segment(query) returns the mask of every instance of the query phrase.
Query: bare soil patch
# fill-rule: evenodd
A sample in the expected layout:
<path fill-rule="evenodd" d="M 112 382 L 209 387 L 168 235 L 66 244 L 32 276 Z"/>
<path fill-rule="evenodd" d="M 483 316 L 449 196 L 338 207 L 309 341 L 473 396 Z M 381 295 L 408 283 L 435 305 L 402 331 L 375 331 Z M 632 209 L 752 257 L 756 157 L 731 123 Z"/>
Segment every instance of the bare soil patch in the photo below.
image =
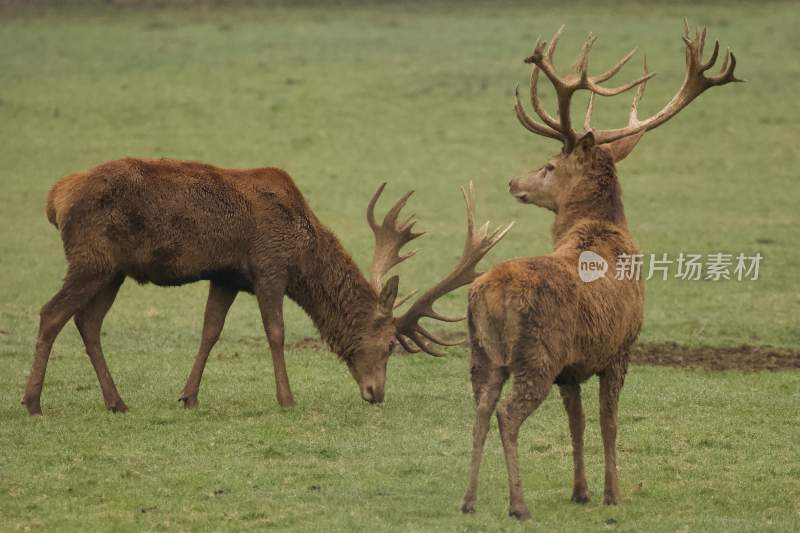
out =
<path fill-rule="evenodd" d="M 715 370 L 772 371 L 800 369 L 800 351 L 796 350 L 766 346 L 756 346 L 744 345 L 736 347 L 696 347 L 684 346 L 673 343 L 638 343 L 632 348 L 631 359 L 632 364 L 686 368 L 699 368 Z"/>
<path fill-rule="evenodd" d="M 632 348 L 631 363 L 637 365 L 664 366 L 678 368 L 696 368 L 714 370 L 773 371 L 800 369 L 800 350 L 762 346 L 743 345 L 735 347 L 694 347 L 681 345 L 674 343 L 638 343 Z M 289 348 L 308 350 L 329 350 L 321 340 L 308 337 L 292 344 Z M 456 335 L 442 333 L 441 336 L 456 339 Z"/>

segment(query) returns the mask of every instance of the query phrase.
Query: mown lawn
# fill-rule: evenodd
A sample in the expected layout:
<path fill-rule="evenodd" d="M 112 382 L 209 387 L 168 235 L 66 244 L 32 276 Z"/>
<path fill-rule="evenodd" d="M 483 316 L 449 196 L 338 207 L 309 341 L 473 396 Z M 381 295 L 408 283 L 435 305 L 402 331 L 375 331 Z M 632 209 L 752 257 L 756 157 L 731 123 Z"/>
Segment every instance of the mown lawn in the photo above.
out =
<path fill-rule="evenodd" d="M 377 409 L 362 402 L 346 369 L 332 355 L 303 346 L 289 349 L 288 366 L 298 406 L 285 412 L 275 405 L 273 377 L 255 302 L 244 295 L 234 305 L 221 341 L 209 362 L 197 412 L 184 412 L 176 402 L 196 349 L 206 291 L 205 284 L 169 290 L 126 283 L 105 324 L 104 341 L 110 366 L 131 413 L 108 416 L 74 326 L 66 327 L 54 350 L 43 395 L 44 417 L 30 420 L 18 402 L 31 360 L 40 306 L 58 289 L 65 265 L 58 235 L 43 216 L 45 191 L 61 175 L 125 155 L 198 159 L 225 166 L 282 166 L 292 174 L 321 219 L 331 226 L 361 265 L 370 260 L 372 239 L 362 213 L 378 182 L 390 181 L 389 196 L 415 188 L 412 206 L 427 233 L 417 257 L 400 267 L 401 291 L 430 284 L 448 269 L 461 250 L 464 212 L 457 186 L 473 179 L 479 194 L 479 217 L 518 225 L 485 262 L 548 252 L 550 213 L 514 203 L 504 188 L 510 176 L 540 164 L 558 146 L 525 133 L 511 112 L 513 84 L 528 79 L 522 60 L 537 39 L 568 23 L 556 60 L 566 68 L 588 29 L 598 34 L 591 64 L 601 70 L 637 43 L 658 75 L 649 85 L 642 112 L 654 112 L 670 98 L 682 79 L 681 16 L 704 25 L 737 53 L 742 84 L 711 90 L 665 127 L 650 133 L 620 170 L 631 229 L 645 253 L 762 253 L 760 280 L 752 282 L 649 281 L 643 341 L 715 346 L 748 343 L 800 348 L 797 236 L 800 156 L 793 133 L 798 119 L 796 9 L 791 3 L 704 3 L 700 6 L 594 2 L 589 4 L 441 4 L 179 9 L 0 9 L 0 370 L 0 530 L 250 529 L 452 531 L 518 528 L 506 516 L 505 471 L 495 431 L 488 442 L 476 515 L 464 517 L 457 510 L 466 482 L 472 410 L 465 350 L 453 348 L 447 358 L 397 357 L 390 365 L 386 404 Z M 631 371 L 621 405 L 620 472 L 625 505 L 615 508 L 570 505 L 571 463 L 567 425 L 556 394 L 522 427 L 521 461 L 534 528 L 545 530 L 780 531 L 800 529 L 800 470 L 797 451 L 800 380 L 797 373 L 743 374 L 640 368 Z M 596 382 L 587 386 L 587 461 L 594 495 L 602 486 L 602 458 L 596 414 Z M 628 97 L 596 101 L 595 125 L 615 126 L 625 122 Z M 309 321 L 290 303 L 286 318 L 290 344 L 315 334 Z M 463 291 L 444 299 L 442 311 L 463 311 Z M 638 74 L 635 61 L 622 76 Z"/>

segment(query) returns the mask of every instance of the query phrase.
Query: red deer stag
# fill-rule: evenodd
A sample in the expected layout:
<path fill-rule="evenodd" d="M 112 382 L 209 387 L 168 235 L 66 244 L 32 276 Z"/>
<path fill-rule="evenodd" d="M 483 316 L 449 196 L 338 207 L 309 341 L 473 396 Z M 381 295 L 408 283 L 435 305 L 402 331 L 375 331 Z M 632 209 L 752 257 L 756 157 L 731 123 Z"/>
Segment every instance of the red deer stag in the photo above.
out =
<path fill-rule="evenodd" d="M 440 355 L 430 343 L 447 345 L 417 323 L 423 317 L 452 320 L 433 311 L 433 302 L 443 295 L 469 283 L 477 276 L 475 265 L 506 233 L 508 226 L 489 234 L 487 226 L 473 229 L 474 206 L 472 193 L 466 193 L 468 232 L 463 253 L 454 270 L 412 304 L 402 316 L 393 317 L 399 281 L 397 275 L 382 284 L 384 273 L 413 254 L 399 256 L 401 247 L 422 234 L 413 232 L 414 219 L 398 222 L 398 215 L 412 193 L 405 194 L 388 212 L 381 225 L 376 223 L 373 211 L 385 184 L 370 199 L 367 218 L 377 241 L 369 282 L 330 230 L 318 220 L 287 173 L 274 167 L 246 170 L 223 169 L 200 163 L 169 160 L 121 159 L 64 178 L 55 184 L 48 195 L 47 216 L 60 232 L 69 266 L 62 289 L 43 307 L 34 360 L 22 401 L 31 415 L 41 414 L 40 399 L 46 366 L 54 340 L 67 321 L 73 317 L 99 381 L 106 407 L 115 412 L 127 410 L 107 367 L 100 340 L 100 327 L 125 277 L 168 287 L 203 280 L 211 280 L 200 346 L 181 398 L 187 408 L 196 404 L 199 385 L 208 355 L 221 333 L 226 315 L 239 290 L 256 295 L 273 361 L 278 403 L 284 407 L 294 403 L 284 363 L 284 328 L 282 310 L 284 294 L 299 304 L 310 316 L 326 342 L 346 362 L 364 400 L 375 403 L 383 401 L 387 359 L 397 342 L 409 351 Z"/>
<path fill-rule="evenodd" d="M 676 95 L 659 113 L 640 121 L 636 111 L 650 75 L 645 62 L 643 77 L 613 89 L 599 85 L 615 75 L 634 53 L 630 52 L 604 74 L 593 76 L 587 74 L 588 55 L 595 39 L 590 33 L 571 72 L 560 77 L 552 60 L 561 29 L 548 44 L 538 42 L 532 55 L 524 61 L 533 65 L 530 82 L 533 108 L 544 123 L 538 122 L 524 111 L 517 93 L 515 110 L 522 125 L 533 133 L 562 141 L 563 149 L 538 170 L 510 181 L 510 193 L 519 201 L 546 208 L 556 213 L 552 233 L 554 252 L 547 256 L 511 260 L 498 265 L 474 281 L 469 293 L 468 322 L 472 348 L 471 376 L 476 406 L 470 476 L 462 507 L 463 512 L 474 512 L 480 461 L 491 415 L 495 409 L 508 471 L 511 516 L 521 519 L 530 517 L 522 492 L 517 455 L 518 432 L 523 422 L 544 400 L 554 382 L 558 385 L 569 420 L 574 462 L 573 501 L 583 503 L 589 500 L 583 457 L 584 416 L 581 404 L 580 384 L 596 374 L 600 377 L 600 420 L 605 459 L 604 504 L 620 503 L 616 461 L 617 404 L 628 363 L 628 349 L 638 336 L 643 318 L 643 283 L 637 279 L 616 279 L 615 275 L 604 276 L 591 283 L 581 281 L 577 267 L 582 252 L 592 251 L 613 266 L 618 258 L 639 253 L 627 227 L 615 165 L 627 156 L 644 133 L 668 121 L 705 90 L 734 81 L 735 56 L 729 51 L 719 75 L 705 76 L 718 57 L 719 42 L 707 62 L 702 61 L 706 29 L 690 38 L 687 25 L 683 39 L 686 46 L 686 77 Z M 626 128 L 600 131 L 591 129 L 592 95 L 613 96 L 638 86 Z M 551 81 L 557 95 L 558 120 L 543 109 L 536 90 L 540 70 Z M 570 100 L 578 89 L 591 92 L 582 134 L 571 126 Z M 503 386 L 510 374 L 514 379 L 510 397 L 497 404 Z"/>

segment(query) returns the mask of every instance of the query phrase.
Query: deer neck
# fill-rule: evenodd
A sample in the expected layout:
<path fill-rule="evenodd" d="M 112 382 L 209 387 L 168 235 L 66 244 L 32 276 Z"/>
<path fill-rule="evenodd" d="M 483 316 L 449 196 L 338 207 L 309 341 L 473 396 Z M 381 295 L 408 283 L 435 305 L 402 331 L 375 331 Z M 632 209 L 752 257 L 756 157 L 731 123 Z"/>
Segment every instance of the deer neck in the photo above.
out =
<path fill-rule="evenodd" d="M 595 159 L 595 163 L 589 172 L 566 192 L 565 197 L 558 209 L 552 229 L 553 242 L 556 246 L 574 227 L 593 221 L 612 224 L 627 230 L 627 225 L 621 195 L 621 188 L 615 172 L 613 161 L 605 153 Z"/>
<path fill-rule="evenodd" d="M 377 296 L 351 257 L 343 248 L 333 233 L 320 224 L 317 229 L 316 236 L 293 271 L 287 293 L 311 318 L 322 338 L 338 356 L 346 360 L 351 357 L 377 306 Z"/>

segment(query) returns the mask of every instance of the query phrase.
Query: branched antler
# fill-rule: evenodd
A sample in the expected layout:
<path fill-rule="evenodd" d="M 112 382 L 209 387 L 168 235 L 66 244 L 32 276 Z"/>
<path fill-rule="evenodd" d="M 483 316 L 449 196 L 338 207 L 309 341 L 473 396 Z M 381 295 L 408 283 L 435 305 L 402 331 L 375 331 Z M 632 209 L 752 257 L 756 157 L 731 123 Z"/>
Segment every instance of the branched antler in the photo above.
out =
<path fill-rule="evenodd" d="M 609 88 L 599 85 L 617 74 L 635 53 L 636 49 L 632 50 L 606 72 L 595 76 L 588 76 L 589 53 L 596 39 L 590 32 L 582 47 L 577 60 L 568 74 L 563 77 L 559 76 L 552 61 L 554 52 L 563 27 L 559 28 L 547 46 L 545 42 L 538 40 L 532 55 L 524 60 L 533 65 L 531 76 L 531 100 L 533 108 L 544 124 L 538 122 L 525 112 L 516 90 L 515 110 L 518 118 L 525 128 L 534 133 L 548 137 L 562 140 L 565 152 L 570 152 L 581 134 L 574 130 L 571 123 L 570 106 L 573 94 L 578 90 L 587 90 L 591 93 L 584 123 L 584 131 L 590 130 L 594 95 L 615 96 L 638 86 L 631 109 L 627 127 L 610 130 L 594 131 L 597 143 L 607 143 L 657 127 L 667 121 L 708 88 L 733 82 L 744 81 L 735 77 L 736 57 L 728 50 L 719 75 L 707 77 L 704 73 L 713 67 L 719 54 L 719 41 L 715 42 L 714 49 L 708 61 L 703 63 L 703 52 L 707 30 L 697 31 L 692 39 L 689 34 L 688 22 L 684 19 L 684 32 L 683 39 L 686 45 L 686 58 L 687 72 L 683 84 L 673 99 L 659 112 L 645 120 L 638 120 L 637 109 L 647 82 L 656 73 L 650 73 L 645 62 L 643 76 L 617 87 Z M 558 103 L 558 121 L 542 108 L 537 89 L 539 71 L 544 72 L 556 91 Z"/>
<path fill-rule="evenodd" d="M 635 49 L 624 56 L 618 63 L 602 74 L 595 76 L 588 76 L 589 53 L 597 38 L 590 33 L 584 42 L 577 60 L 568 74 L 563 77 L 559 76 L 553 63 L 553 57 L 558 40 L 564 27 L 561 26 L 548 44 L 538 39 L 533 54 L 525 59 L 526 63 L 534 64 L 531 75 L 531 100 L 534 110 L 545 124 L 540 124 L 532 117 L 526 113 L 519 99 L 518 90 L 516 96 L 515 110 L 522 125 L 534 133 L 562 140 L 566 152 L 572 151 L 578 136 L 571 124 L 570 106 L 573 93 L 583 89 L 602 96 L 612 96 L 626 91 L 644 82 L 655 74 L 648 74 L 631 82 L 618 87 L 608 88 L 599 85 L 614 76 L 628 61 L 635 53 Z M 556 92 L 558 103 L 558 120 L 549 115 L 542 107 L 538 95 L 537 84 L 540 71 L 544 73 L 551 82 Z"/>
<path fill-rule="evenodd" d="M 403 261 L 415 255 L 416 250 L 402 256 L 398 253 L 404 245 L 424 234 L 424 232 L 414 233 L 412 229 L 416 222 L 413 215 L 409 216 L 404 222 L 398 224 L 398 216 L 413 191 L 407 193 L 388 211 L 380 225 L 377 224 L 374 214 L 374 208 L 386 185 L 385 181 L 376 191 L 368 204 L 367 215 L 367 221 L 374 234 L 375 240 L 375 246 L 371 270 L 370 283 L 377 293 L 381 292 L 383 276 L 392 268 Z M 396 304 L 399 306 L 410 297 L 413 293 Z"/>
<path fill-rule="evenodd" d="M 467 235 L 462 255 L 455 267 L 447 276 L 417 299 L 404 314 L 396 319 L 397 337 L 403 348 L 412 353 L 423 351 L 431 355 L 439 356 L 444 355 L 432 347 L 430 343 L 447 346 L 459 344 L 463 341 L 449 342 L 435 336 L 420 325 L 419 320 L 424 317 L 447 322 L 463 321 L 464 317 L 451 317 L 443 315 L 433 309 L 434 302 L 443 295 L 470 283 L 480 275 L 476 270 L 477 264 L 507 233 L 513 227 L 513 222 L 490 233 L 488 221 L 476 231 L 474 221 L 474 189 L 471 182 L 467 192 L 462 188 L 467 210 Z"/>

